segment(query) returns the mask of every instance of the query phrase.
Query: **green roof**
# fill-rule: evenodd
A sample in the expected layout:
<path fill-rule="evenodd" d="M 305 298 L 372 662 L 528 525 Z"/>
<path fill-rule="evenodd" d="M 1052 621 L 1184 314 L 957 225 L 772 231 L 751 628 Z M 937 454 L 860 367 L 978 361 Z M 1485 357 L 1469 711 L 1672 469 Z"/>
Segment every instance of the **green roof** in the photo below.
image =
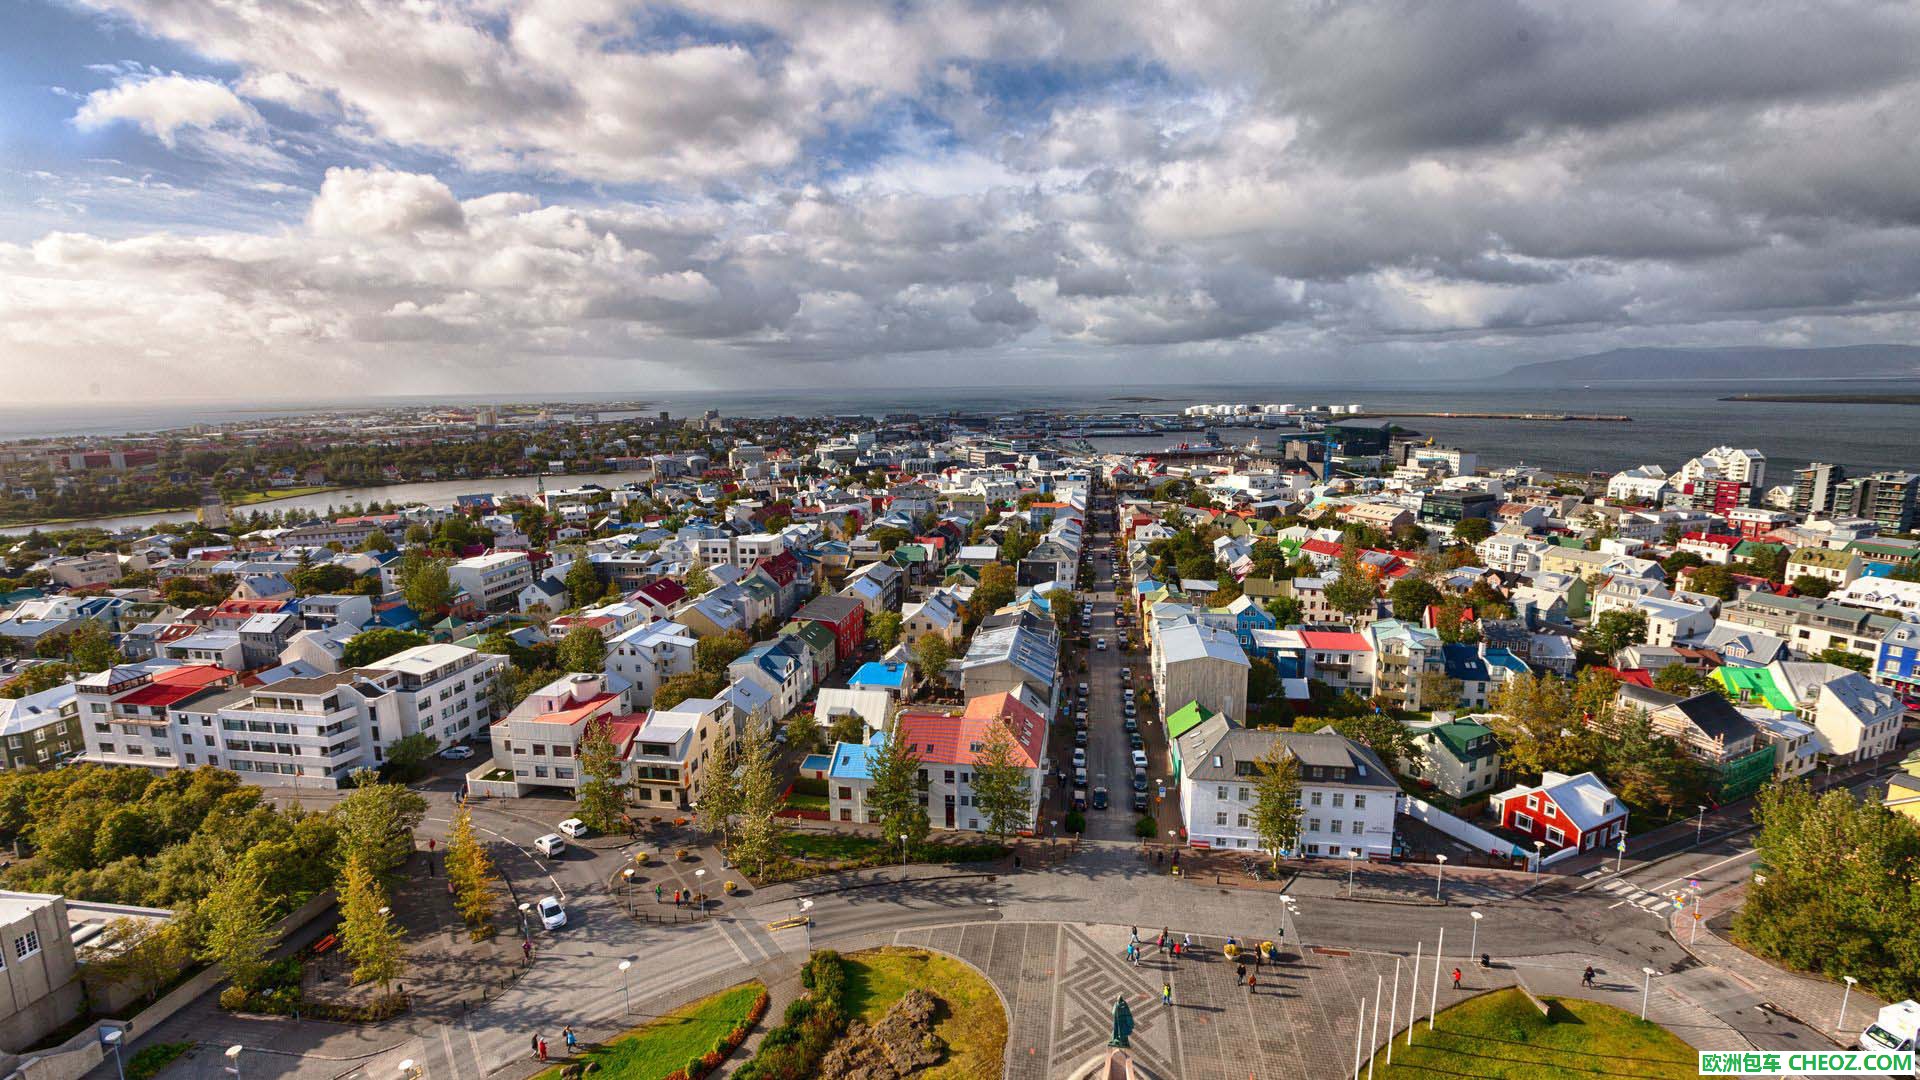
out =
<path fill-rule="evenodd" d="M 1439 726 L 1432 731 L 1443 742 L 1456 759 L 1464 760 L 1493 753 L 1495 749 L 1491 743 L 1482 744 L 1480 751 L 1472 751 L 1468 748 L 1473 741 L 1493 735 L 1492 728 L 1475 722 L 1457 720 Z"/>
<path fill-rule="evenodd" d="M 904 543 L 897 546 L 892 553 L 893 560 L 897 563 L 916 563 L 928 561 L 929 553 L 924 545 L 912 543 Z"/>
<path fill-rule="evenodd" d="M 1770 551 L 1781 551 L 1786 545 L 1753 540 L 1744 540 L 1733 549 L 1732 555 L 1741 556 L 1749 556 Z"/>
<path fill-rule="evenodd" d="M 1194 702 L 1190 702 L 1170 715 L 1166 719 L 1167 735 L 1170 740 L 1177 739 L 1193 728 L 1217 715 Z"/>
<path fill-rule="evenodd" d="M 1763 699 L 1769 707 L 1779 711 L 1793 712 L 1796 706 L 1775 684 L 1771 671 L 1767 668 L 1723 666 L 1714 670 L 1711 677 L 1734 694 L 1736 699 L 1740 697 L 1743 690 L 1749 699 Z"/>
<path fill-rule="evenodd" d="M 1837 569 L 1845 567 L 1853 555 L 1851 551 L 1811 547 L 1801 547 L 1793 553 L 1790 561 L 1799 564 L 1819 566 L 1824 568 Z"/>

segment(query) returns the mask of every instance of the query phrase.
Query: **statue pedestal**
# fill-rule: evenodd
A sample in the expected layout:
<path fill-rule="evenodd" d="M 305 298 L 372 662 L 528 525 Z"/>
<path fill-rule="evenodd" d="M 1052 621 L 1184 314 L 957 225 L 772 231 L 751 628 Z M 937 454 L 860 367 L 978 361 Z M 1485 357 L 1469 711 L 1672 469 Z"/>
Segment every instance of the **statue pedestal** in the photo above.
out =
<path fill-rule="evenodd" d="M 1103 1050 L 1099 1055 L 1068 1075 L 1071 1080 L 1158 1080 L 1155 1076 L 1137 1063 L 1126 1048 L 1109 1047 Z"/>

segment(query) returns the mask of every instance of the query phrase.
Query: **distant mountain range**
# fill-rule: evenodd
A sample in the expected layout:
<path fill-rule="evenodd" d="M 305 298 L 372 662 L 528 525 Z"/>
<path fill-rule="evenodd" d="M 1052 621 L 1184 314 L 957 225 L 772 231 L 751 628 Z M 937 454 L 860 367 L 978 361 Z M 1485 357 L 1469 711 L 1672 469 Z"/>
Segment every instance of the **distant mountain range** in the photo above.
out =
<path fill-rule="evenodd" d="M 1557 360 L 1518 365 L 1497 379 L 1511 385 L 1563 385 L 1605 381 L 1676 381 L 1730 378 L 1773 379 L 1811 379 L 1920 376 L 1920 347 L 1883 344 L 1825 348 L 1728 347 L 1724 348 L 1627 348 Z"/>

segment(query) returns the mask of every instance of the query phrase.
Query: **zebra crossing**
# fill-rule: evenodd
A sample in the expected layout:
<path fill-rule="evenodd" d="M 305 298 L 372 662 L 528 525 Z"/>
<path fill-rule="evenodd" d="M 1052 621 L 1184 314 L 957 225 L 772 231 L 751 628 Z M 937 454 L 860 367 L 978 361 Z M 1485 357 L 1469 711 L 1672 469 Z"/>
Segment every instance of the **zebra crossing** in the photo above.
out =
<path fill-rule="evenodd" d="M 1675 898 L 1651 892 L 1622 877 L 1597 885 L 1599 890 L 1614 896 L 1622 902 L 1630 904 L 1650 913 L 1663 916 L 1675 906 Z"/>

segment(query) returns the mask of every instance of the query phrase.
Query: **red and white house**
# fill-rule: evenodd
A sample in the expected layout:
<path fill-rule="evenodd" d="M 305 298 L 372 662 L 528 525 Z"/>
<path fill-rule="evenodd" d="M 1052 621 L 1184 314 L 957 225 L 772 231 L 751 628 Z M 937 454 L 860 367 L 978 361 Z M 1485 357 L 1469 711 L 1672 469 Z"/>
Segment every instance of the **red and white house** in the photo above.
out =
<path fill-rule="evenodd" d="M 1733 560 L 1733 551 L 1746 538 L 1738 535 L 1703 532 L 1689 532 L 1684 534 L 1676 547 L 1678 551 L 1691 553 L 1700 556 L 1705 562 L 1718 565 L 1726 565 Z"/>
<path fill-rule="evenodd" d="M 1538 787 L 1517 786 L 1493 797 L 1503 827 L 1543 841 L 1552 849 L 1598 850 L 1613 846 L 1625 833 L 1628 813 L 1624 804 L 1590 771 L 1574 776 L 1547 771 Z"/>

